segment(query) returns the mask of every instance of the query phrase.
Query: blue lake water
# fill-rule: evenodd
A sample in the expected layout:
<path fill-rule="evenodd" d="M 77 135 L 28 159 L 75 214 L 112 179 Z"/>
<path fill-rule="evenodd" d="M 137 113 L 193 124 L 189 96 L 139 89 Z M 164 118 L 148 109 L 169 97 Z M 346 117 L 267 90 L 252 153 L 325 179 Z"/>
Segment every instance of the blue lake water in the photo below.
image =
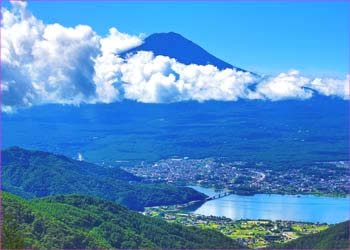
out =
<path fill-rule="evenodd" d="M 349 219 L 350 199 L 346 198 L 321 197 L 309 195 L 304 195 L 298 196 L 294 195 L 256 194 L 258 195 L 250 196 L 230 195 L 222 198 L 213 200 L 206 202 L 197 209 L 193 211 L 193 213 L 205 215 L 224 216 L 235 220 L 240 219 L 259 219 L 282 220 L 287 220 L 309 222 L 316 222 L 333 224 L 344 221 Z M 216 192 L 212 189 L 205 188 L 197 186 L 191 186 L 192 188 L 209 196 L 213 196 Z"/>

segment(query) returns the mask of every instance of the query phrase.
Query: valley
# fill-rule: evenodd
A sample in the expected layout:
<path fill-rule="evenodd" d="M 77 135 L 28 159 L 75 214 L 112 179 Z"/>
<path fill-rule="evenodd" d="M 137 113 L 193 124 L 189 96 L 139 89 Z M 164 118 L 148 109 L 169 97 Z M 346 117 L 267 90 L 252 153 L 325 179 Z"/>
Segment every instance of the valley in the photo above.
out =
<path fill-rule="evenodd" d="M 195 226 L 204 229 L 212 229 L 218 231 L 231 238 L 243 245 L 250 248 L 256 248 L 267 247 L 273 244 L 284 243 L 306 235 L 317 233 L 330 227 L 325 222 L 324 224 L 301 222 L 275 220 L 277 221 L 258 219 L 260 220 L 250 220 L 246 219 L 238 220 L 233 220 L 225 217 L 207 216 L 184 212 L 177 206 L 165 206 L 163 207 L 155 207 L 147 208 L 143 214 L 149 216 L 157 218 L 161 218 L 171 223 L 176 223 L 187 226 Z"/>
<path fill-rule="evenodd" d="M 123 169 L 139 177 L 143 178 L 145 182 L 187 185 L 197 185 L 214 188 L 218 190 L 223 190 L 242 195 L 265 194 L 307 194 L 331 196 L 341 196 L 346 197 L 349 193 L 349 163 L 344 161 L 324 162 L 316 162 L 297 167 L 291 162 L 286 161 L 278 164 L 271 162 L 261 162 L 231 161 L 226 158 L 218 158 L 192 159 L 188 157 L 183 158 L 174 158 L 163 160 L 150 164 L 146 163 L 133 167 L 124 167 Z"/>

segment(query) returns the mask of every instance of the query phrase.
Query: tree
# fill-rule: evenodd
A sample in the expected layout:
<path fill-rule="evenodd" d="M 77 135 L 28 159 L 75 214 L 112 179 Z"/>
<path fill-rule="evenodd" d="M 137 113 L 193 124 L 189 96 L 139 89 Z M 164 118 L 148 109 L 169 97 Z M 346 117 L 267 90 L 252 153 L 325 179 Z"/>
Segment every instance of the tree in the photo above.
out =
<path fill-rule="evenodd" d="M 20 230 L 19 227 L 14 218 L 11 214 L 7 213 L 8 214 L 4 214 L 2 224 L 2 237 L 1 248 L 6 249 L 17 249 L 24 248 L 24 238 L 23 234 Z"/>

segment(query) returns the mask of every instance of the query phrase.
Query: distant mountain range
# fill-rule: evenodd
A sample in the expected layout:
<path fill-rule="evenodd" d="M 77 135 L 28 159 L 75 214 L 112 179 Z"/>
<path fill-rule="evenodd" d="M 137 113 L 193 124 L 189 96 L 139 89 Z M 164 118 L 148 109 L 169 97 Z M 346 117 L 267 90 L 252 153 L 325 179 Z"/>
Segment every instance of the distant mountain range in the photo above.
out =
<path fill-rule="evenodd" d="M 204 65 L 208 65 L 208 64 L 216 66 L 218 69 L 222 70 L 227 68 L 234 69 L 241 71 L 246 72 L 246 70 L 233 66 L 228 63 L 223 61 L 212 55 L 198 45 L 178 34 L 173 32 L 168 33 L 156 33 L 151 35 L 144 40 L 144 43 L 121 54 L 122 58 L 123 57 L 134 54 L 140 51 L 149 51 L 153 52 L 155 56 L 161 55 L 171 57 L 169 58 L 174 58 L 179 62 L 187 65 L 191 64 Z"/>
<path fill-rule="evenodd" d="M 19 146 L 23 148 L 47 151 L 74 157 L 80 152 L 88 162 L 111 165 L 128 165 L 138 164 L 142 161 L 155 161 L 175 156 L 196 158 L 215 157 L 228 157 L 232 160 L 269 162 L 274 165 L 284 166 L 284 162 L 292 162 L 294 167 L 318 161 L 348 160 L 349 104 L 341 99 L 319 96 L 305 101 L 289 100 L 277 102 L 240 100 L 236 102 L 222 102 L 210 101 L 202 103 L 194 102 L 186 102 L 167 104 L 147 104 L 130 101 L 102 104 L 73 106 L 65 105 L 43 105 L 21 110 L 15 114 L 2 114 L 3 143 L 3 147 Z"/>
<path fill-rule="evenodd" d="M 119 203 L 131 209 L 138 210 L 142 210 L 146 206 L 167 205 L 184 203 L 195 200 L 203 200 L 207 196 L 190 188 L 165 185 L 137 184 L 139 183 L 130 184 L 129 181 L 136 182 L 141 179 L 119 168 L 109 168 L 95 165 L 90 163 L 74 160 L 67 157 L 46 152 L 25 150 L 17 147 L 13 147 L 9 149 L 2 151 L 2 190 L 7 191 L 25 198 L 43 197 L 53 195 L 79 193 L 94 196 Z"/>

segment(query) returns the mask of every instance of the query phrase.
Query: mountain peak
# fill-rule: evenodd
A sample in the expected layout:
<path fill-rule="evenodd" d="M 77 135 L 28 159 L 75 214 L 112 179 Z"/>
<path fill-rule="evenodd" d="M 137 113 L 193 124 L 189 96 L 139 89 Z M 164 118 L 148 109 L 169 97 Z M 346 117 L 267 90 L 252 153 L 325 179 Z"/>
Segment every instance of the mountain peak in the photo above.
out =
<path fill-rule="evenodd" d="M 161 33 L 156 33 L 152 34 L 145 39 L 145 41 L 148 41 L 154 39 L 181 39 L 185 40 L 190 41 L 181 35 L 175 32 L 159 32 Z"/>
<path fill-rule="evenodd" d="M 218 69 L 222 70 L 227 68 L 234 69 L 241 71 L 246 72 L 246 70 L 236 67 L 217 58 L 209 53 L 198 45 L 179 34 L 174 32 L 170 32 L 166 33 L 155 33 L 147 37 L 144 41 L 144 43 L 137 47 L 131 49 L 121 54 L 121 56 L 124 57 L 129 54 L 134 54 L 140 51 L 149 51 L 153 52 L 155 56 L 161 55 L 170 57 L 171 58 L 175 58 L 179 62 L 187 65 L 191 64 L 204 65 L 208 65 L 208 64 L 216 66 Z"/>

